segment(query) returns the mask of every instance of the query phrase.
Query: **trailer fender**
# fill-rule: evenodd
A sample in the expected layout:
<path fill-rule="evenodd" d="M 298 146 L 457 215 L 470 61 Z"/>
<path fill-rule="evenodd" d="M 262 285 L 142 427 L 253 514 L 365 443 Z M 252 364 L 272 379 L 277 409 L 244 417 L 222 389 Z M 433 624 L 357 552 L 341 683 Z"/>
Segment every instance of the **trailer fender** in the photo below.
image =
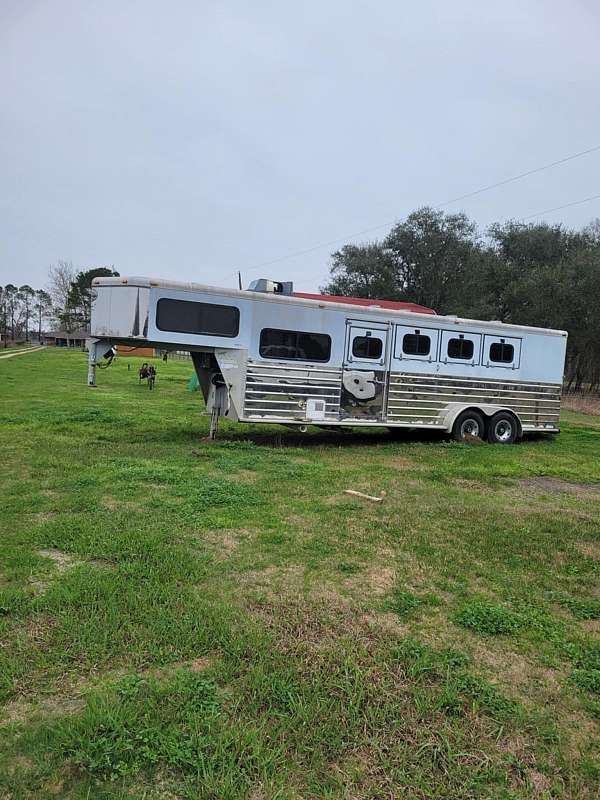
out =
<path fill-rule="evenodd" d="M 443 419 L 443 426 L 448 432 L 452 431 L 453 426 L 456 419 L 463 411 L 470 410 L 476 410 L 483 414 L 486 418 L 490 418 L 496 413 L 501 411 L 509 413 L 516 419 L 518 431 L 518 436 L 522 436 L 523 430 L 521 421 L 518 415 L 509 407 L 492 404 L 479 404 L 451 403 L 446 407 Z"/>

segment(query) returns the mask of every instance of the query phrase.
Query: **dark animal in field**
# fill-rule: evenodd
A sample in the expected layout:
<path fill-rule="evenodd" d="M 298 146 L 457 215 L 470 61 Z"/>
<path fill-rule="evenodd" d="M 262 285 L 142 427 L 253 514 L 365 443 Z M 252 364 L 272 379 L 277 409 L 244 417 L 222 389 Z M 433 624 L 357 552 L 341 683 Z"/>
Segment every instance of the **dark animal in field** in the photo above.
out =
<path fill-rule="evenodd" d="M 147 380 L 149 390 L 153 389 L 156 379 L 156 368 L 152 365 L 145 362 L 140 368 L 138 374 L 140 384 L 143 380 Z"/>

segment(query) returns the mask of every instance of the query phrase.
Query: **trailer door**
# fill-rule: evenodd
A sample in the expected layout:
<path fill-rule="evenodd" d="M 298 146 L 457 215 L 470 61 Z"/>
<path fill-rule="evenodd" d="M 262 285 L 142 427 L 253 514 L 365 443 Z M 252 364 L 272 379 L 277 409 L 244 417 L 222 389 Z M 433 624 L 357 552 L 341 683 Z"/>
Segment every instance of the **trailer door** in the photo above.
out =
<path fill-rule="evenodd" d="M 341 405 L 342 417 L 359 419 L 365 421 L 382 422 L 384 417 L 385 401 L 387 386 L 389 364 L 390 326 L 386 323 L 368 323 L 364 321 L 347 320 L 346 329 L 345 355 L 343 364 Z"/>

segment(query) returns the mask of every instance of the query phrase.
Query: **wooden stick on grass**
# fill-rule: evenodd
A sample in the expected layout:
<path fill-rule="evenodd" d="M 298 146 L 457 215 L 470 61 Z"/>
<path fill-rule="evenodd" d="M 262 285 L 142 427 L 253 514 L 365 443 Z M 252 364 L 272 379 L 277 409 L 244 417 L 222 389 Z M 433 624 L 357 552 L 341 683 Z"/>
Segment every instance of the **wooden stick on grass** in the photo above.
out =
<path fill-rule="evenodd" d="M 379 503 L 383 501 L 383 495 L 378 497 L 369 495 L 355 490 L 347 489 L 344 493 L 374 502 Z"/>

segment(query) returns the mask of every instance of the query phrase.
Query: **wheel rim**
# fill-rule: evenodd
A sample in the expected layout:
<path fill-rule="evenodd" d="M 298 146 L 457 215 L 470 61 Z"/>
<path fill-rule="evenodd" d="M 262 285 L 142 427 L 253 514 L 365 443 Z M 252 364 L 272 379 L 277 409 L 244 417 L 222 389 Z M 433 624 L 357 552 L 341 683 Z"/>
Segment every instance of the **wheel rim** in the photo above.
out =
<path fill-rule="evenodd" d="M 478 437 L 480 436 L 480 426 L 478 420 L 474 418 L 467 418 L 462 422 L 460 430 L 461 438 L 463 438 L 467 435 Z"/>
<path fill-rule="evenodd" d="M 513 431 L 512 423 L 507 419 L 503 419 L 498 421 L 497 421 L 494 427 L 494 435 L 497 441 L 504 443 L 509 441 L 512 439 Z"/>

